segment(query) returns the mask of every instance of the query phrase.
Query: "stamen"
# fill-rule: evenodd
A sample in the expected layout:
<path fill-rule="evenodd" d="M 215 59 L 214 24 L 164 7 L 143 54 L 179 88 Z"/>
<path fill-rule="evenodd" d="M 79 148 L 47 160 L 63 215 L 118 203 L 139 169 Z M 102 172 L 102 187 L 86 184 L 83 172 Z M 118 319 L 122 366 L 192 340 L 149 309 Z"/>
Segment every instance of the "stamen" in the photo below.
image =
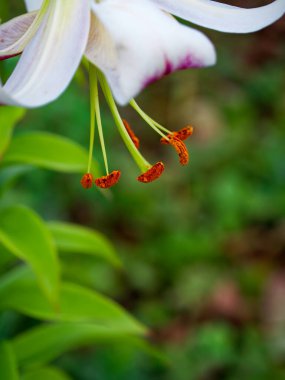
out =
<path fill-rule="evenodd" d="M 96 186 L 99 187 L 103 189 L 107 189 L 117 184 L 120 178 L 121 174 L 121 172 L 117 170 L 109 174 L 96 179 L 95 182 Z"/>
<path fill-rule="evenodd" d="M 117 127 L 122 138 L 127 148 L 137 164 L 141 171 L 145 171 L 151 166 L 145 159 L 137 148 L 127 132 L 123 122 L 121 118 L 117 107 L 107 82 L 103 74 L 97 69 L 97 75 L 99 79 L 102 89 Z"/>
<path fill-rule="evenodd" d="M 172 132 L 166 136 L 169 138 L 172 136 L 173 137 L 175 137 L 182 141 L 186 140 L 189 137 L 193 134 L 194 128 L 191 126 L 187 126 L 177 131 Z M 161 141 L 162 144 L 170 144 L 170 141 L 164 138 L 162 138 Z"/>
<path fill-rule="evenodd" d="M 96 75 L 94 69 L 94 68 L 90 63 L 89 68 L 89 72 L 90 92 L 90 135 L 89 152 L 88 167 L 87 172 L 90 173 L 92 164 L 93 150 L 94 146 L 95 130 L 96 115 L 95 108 L 95 83 L 97 82 Z"/>
<path fill-rule="evenodd" d="M 92 69 L 94 77 L 94 96 L 95 110 L 99 135 L 100 143 L 103 155 L 104 163 L 107 175 L 109 175 L 109 170 L 107 156 L 104 138 L 102 122 L 101 117 L 99 100 L 98 85 L 98 81 L 97 76 L 96 69 L 93 65 Z"/>
<path fill-rule="evenodd" d="M 93 175 L 90 173 L 86 173 L 82 178 L 80 182 L 81 182 L 82 187 L 85 189 L 90 189 L 92 187 L 93 183 Z"/>
<path fill-rule="evenodd" d="M 179 156 L 179 160 L 181 165 L 187 165 L 189 161 L 189 154 L 187 149 L 184 143 L 178 138 L 172 135 L 168 135 L 169 141 L 169 143 L 166 139 L 167 142 L 162 141 L 162 143 L 167 144 L 171 144 L 175 149 Z"/>
<path fill-rule="evenodd" d="M 124 119 L 122 120 L 127 131 L 130 137 L 137 149 L 139 149 L 140 144 L 140 140 L 139 139 L 135 134 L 127 120 Z"/>
<path fill-rule="evenodd" d="M 174 132 L 175 136 L 176 137 L 183 141 L 185 140 L 193 134 L 194 130 L 193 126 L 190 126 L 190 125 L 183 128 L 176 132 Z"/>
<path fill-rule="evenodd" d="M 138 105 L 133 98 L 129 103 L 132 107 L 152 129 L 158 133 L 158 134 L 163 137 L 161 138 L 168 139 L 167 135 L 164 135 L 166 134 L 162 132 L 161 127 L 157 125 L 157 123 L 152 120 Z M 168 134 L 169 132 L 169 131 L 165 129 L 164 129 Z"/>
<path fill-rule="evenodd" d="M 164 164 L 161 162 L 159 162 L 154 165 L 148 170 L 137 178 L 138 181 L 144 183 L 148 183 L 152 182 L 157 179 L 161 176 L 164 170 Z"/>

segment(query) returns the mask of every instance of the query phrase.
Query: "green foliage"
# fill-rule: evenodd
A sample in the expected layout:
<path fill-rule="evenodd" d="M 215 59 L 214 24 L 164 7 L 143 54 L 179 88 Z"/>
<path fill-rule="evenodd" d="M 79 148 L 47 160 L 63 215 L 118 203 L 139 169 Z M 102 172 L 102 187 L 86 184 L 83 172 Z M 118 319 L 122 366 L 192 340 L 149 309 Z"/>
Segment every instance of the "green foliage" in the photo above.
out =
<path fill-rule="evenodd" d="M 53 324 L 44 324 L 26 331 L 0 343 L 0 373 L 4 380 L 31 380 L 40 378 L 44 380 L 67 380 L 71 378 L 56 367 L 42 367 L 30 369 L 31 365 L 43 366 L 54 360 L 65 352 L 82 345 L 123 340 L 132 342 L 139 348 L 146 349 L 140 340 L 133 340 L 135 336 L 143 336 L 147 329 L 114 301 L 92 289 L 70 282 L 65 281 L 60 272 L 60 260 L 59 253 L 72 257 L 71 253 L 88 256 L 93 260 L 100 259 L 118 268 L 122 265 L 112 245 L 105 236 L 96 231 L 73 224 L 58 222 L 46 222 L 29 207 L 20 205 L 6 205 L 2 201 L 0 209 L 0 273 L 4 273 L 0 277 L 0 318 L 8 310 L 39 320 L 53 322 Z M 4 198 L 19 176 L 28 173 L 33 166 L 37 166 L 65 173 L 80 173 L 84 171 L 87 161 L 87 152 L 69 139 L 46 133 L 29 133 L 21 134 L 11 140 L 11 136 L 15 125 L 24 114 L 21 109 L 5 108 L 0 118 L 1 148 L 2 157 L 0 165 L 0 193 Z M 23 261 L 20 266 L 18 260 Z"/>
<path fill-rule="evenodd" d="M 0 115 L 0 123 L 1 127 L 0 132 L 0 156 L 1 158 L 3 154 L 7 148 L 10 142 L 14 126 L 24 115 L 25 113 L 24 109 L 12 107 L 7 107 L 3 109 L 2 108 Z"/>
<path fill-rule="evenodd" d="M 22 134 L 14 138 L 9 147 L 2 161 L 2 164 L 29 164 L 52 170 L 69 173 L 83 173 L 86 169 L 86 163 L 88 159 L 88 156 L 85 150 L 77 144 L 67 139 L 50 133 L 42 132 L 35 132 Z"/>
<path fill-rule="evenodd" d="M 0 241 L 10 252 L 26 262 L 30 265 L 37 276 L 40 285 L 50 301 L 55 305 L 58 301 L 59 275 L 59 267 L 57 254 L 51 234 L 43 221 L 32 211 L 22 206 L 14 206 L 0 210 Z"/>
<path fill-rule="evenodd" d="M 38 379 L 45 380 L 71 380 L 71 379 L 67 374 L 60 370 L 56 368 L 50 367 L 44 367 L 46 368 L 42 368 L 26 372 L 22 377 L 22 380 L 40 380 Z"/>
<path fill-rule="evenodd" d="M 1 377 L 6 380 L 19 380 L 19 377 L 15 355 L 10 343 L 6 342 L 1 342 L 0 345 L 0 361 Z"/>
<path fill-rule="evenodd" d="M 107 326 L 113 328 L 125 328 L 127 331 L 135 333 L 144 333 L 145 329 L 114 302 L 101 295 L 94 291 L 85 288 L 78 285 L 64 282 L 60 285 L 60 300 L 55 309 L 43 296 L 35 280 L 26 268 L 17 268 L 4 277 L 0 285 L 0 309 L 12 309 L 27 315 L 44 320 L 74 322 L 93 322 L 103 326 Z"/>
<path fill-rule="evenodd" d="M 80 322 L 75 324 L 73 323 L 59 322 L 61 323 L 42 325 L 31 330 L 15 338 L 12 342 L 12 346 L 16 356 L 19 365 L 28 367 L 36 365 L 43 366 L 62 354 L 79 346 L 84 346 L 98 343 L 119 341 L 117 342 L 131 343 L 135 344 L 137 343 L 129 333 L 128 328 L 120 327 L 101 326 L 93 323 L 86 323 Z"/>
<path fill-rule="evenodd" d="M 54 222 L 50 222 L 48 226 L 52 234 L 59 251 L 65 253 L 81 253 L 103 258 L 115 266 L 121 266 L 121 263 L 113 247 L 103 234 L 85 227 L 83 227 L 68 223 Z"/>

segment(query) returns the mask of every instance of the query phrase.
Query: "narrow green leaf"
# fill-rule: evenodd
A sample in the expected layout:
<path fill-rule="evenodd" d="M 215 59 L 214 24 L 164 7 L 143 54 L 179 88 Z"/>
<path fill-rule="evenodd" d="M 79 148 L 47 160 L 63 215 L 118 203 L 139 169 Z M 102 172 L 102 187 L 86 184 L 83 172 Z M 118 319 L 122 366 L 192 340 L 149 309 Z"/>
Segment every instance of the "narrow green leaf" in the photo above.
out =
<path fill-rule="evenodd" d="M 25 367 L 46 365 L 66 352 L 83 346 L 103 344 L 112 344 L 129 345 L 151 356 L 164 364 L 169 364 L 169 358 L 155 347 L 151 345 L 143 338 L 130 334 L 128 330 L 120 328 L 113 328 L 100 326 L 89 323 L 58 323 L 54 324 L 44 324 L 27 331 L 13 339 L 12 346 L 19 365 Z"/>
<path fill-rule="evenodd" d="M 89 323 L 58 323 L 43 325 L 32 329 L 15 338 L 12 342 L 13 348 L 18 361 L 22 366 L 41 365 L 45 365 L 52 361 L 64 353 L 81 346 L 109 342 L 117 342 L 126 343 L 131 337 L 127 328 L 114 328 L 101 326 Z"/>
<path fill-rule="evenodd" d="M 0 373 L 1 379 L 6 380 L 19 380 L 19 377 L 15 355 L 10 343 L 6 342 L 1 342 L 0 345 Z"/>
<path fill-rule="evenodd" d="M 11 143 L 3 159 L 3 164 L 18 163 L 30 164 L 44 168 L 61 172 L 80 173 L 85 172 L 88 159 L 88 155 L 85 149 L 71 140 L 54 134 L 43 132 L 31 132 L 16 136 Z"/>
<path fill-rule="evenodd" d="M 140 334 L 145 333 L 145 328 L 123 309 L 120 305 L 90 289 L 77 285 L 69 283 L 63 283 L 60 288 L 60 302 L 57 310 L 55 310 L 41 293 L 31 272 L 26 268 L 17 268 L 1 279 L 0 286 L 0 309 L 11 309 L 32 317 L 49 321 L 76 322 L 95 323 L 99 325 L 111 328 L 120 328 L 130 332 Z"/>
<path fill-rule="evenodd" d="M 20 119 L 24 116 L 25 112 L 25 110 L 21 108 L 11 107 L 1 107 L 0 118 L 0 161 L 3 154 L 7 148 L 10 142 L 14 126 L 15 126 Z"/>
<path fill-rule="evenodd" d="M 72 224 L 57 222 L 49 222 L 48 226 L 55 240 L 56 245 L 59 251 L 69 253 L 79 253 L 93 255 L 104 259 L 116 266 L 121 266 L 121 262 L 117 256 L 114 248 L 111 243 L 107 240 L 103 234 L 88 228 Z"/>
<path fill-rule="evenodd" d="M 41 368 L 33 370 L 31 370 L 25 373 L 21 378 L 21 380 L 71 380 L 71 377 L 70 377 L 65 373 L 59 369 L 54 367 L 44 367 L 46 368 Z"/>
<path fill-rule="evenodd" d="M 58 298 L 59 270 L 59 266 L 57 256 L 52 237 L 49 231 L 42 220 L 32 211 L 22 206 L 14 206 L 0 210 L 0 241 L 3 245 L 7 249 L 16 256 L 29 264 L 37 276 L 38 281 L 49 300 L 55 304 Z"/>

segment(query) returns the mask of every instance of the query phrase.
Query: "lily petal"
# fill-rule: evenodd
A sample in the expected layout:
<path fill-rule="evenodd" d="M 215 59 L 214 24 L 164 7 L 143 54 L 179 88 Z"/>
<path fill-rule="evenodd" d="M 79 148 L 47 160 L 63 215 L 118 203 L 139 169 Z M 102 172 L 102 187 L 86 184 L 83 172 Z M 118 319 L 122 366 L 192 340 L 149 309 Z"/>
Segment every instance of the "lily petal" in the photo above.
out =
<path fill-rule="evenodd" d="M 20 54 L 31 39 L 36 31 L 37 27 L 34 22 L 36 18 L 36 12 L 31 12 L 15 18 L 1 25 L 0 26 L 0 61 L 14 55 Z M 31 26 L 34 25 L 34 27 Z"/>
<path fill-rule="evenodd" d="M 106 0 L 101 3 L 92 5 L 91 31 L 86 52 L 87 58 L 102 70 L 106 77 L 118 104 L 125 104 L 142 90 L 147 85 L 176 70 L 190 68 L 206 66 L 214 64 L 216 57 L 214 47 L 207 37 L 200 32 L 182 25 L 171 16 L 161 11 L 148 0 Z"/>
<path fill-rule="evenodd" d="M 4 86 L 0 86 L 0 103 L 17 105 L 21 105 L 27 107 L 36 107 L 47 103 L 58 97 L 65 89 L 71 80 L 79 64 L 85 49 L 87 43 L 90 20 L 90 8 L 88 0 L 50 0 L 48 7 L 41 24 L 35 35 L 25 49 L 15 69 Z"/>
<path fill-rule="evenodd" d="M 25 0 L 26 7 L 28 11 L 29 12 L 40 9 L 41 5 L 42 7 L 43 0 Z"/>
<path fill-rule="evenodd" d="M 283 16 L 285 12 L 285 0 L 277 0 L 269 4 L 258 8 L 246 9 L 227 5 L 211 0 L 150 0 L 162 9 L 186 20 L 202 26 L 224 32 L 239 33 L 250 33 L 261 29 L 271 24 Z"/>

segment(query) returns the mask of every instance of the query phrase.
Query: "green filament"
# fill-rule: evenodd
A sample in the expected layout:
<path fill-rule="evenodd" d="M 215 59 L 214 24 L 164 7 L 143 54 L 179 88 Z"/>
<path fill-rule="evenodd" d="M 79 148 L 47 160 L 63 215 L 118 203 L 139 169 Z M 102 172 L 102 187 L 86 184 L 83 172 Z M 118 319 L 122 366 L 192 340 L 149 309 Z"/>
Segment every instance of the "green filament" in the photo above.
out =
<path fill-rule="evenodd" d="M 142 172 L 146 172 L 152 166 L 144 158 L 134 144 L 132 140 L 126 130 L 123 122 L 121 118 L 115 102 L 110 89 L 106 80 L 103 74 L 97 69 L 97 76 L 110 109 L 117 127 L 122 138 L 126 146 L 133 158 L 136 163 Z"/>
<path fill-rule="evenodd" d="M 96 89 L 95 89 L 97 81 L 96 75 L 94 67 L 90 64 L 89 69 L 90 91 L 90 138 L 89 151 L 89 155 L 87 173 L 91 173 L 91 169 L 93 154 L 94 143 L 95 133 L 96 114 L 95 107 L 95 98 L 96 94 L 95 93 Z"/>
<path fill-rule="evenodd" d="M 139 106 L 134 99 L 132 99 L 129 104 L 133 107 L 140 116 L 145 120 L 147 124 L 151 126 L 154 130 L 165 138 L 166 138 L 166 136 L 160 132 L 161 131 L 165 132 L 165 133 L 169 134 L 172 132 L 170 131 L 161 125 L 145 113 Z M 159 132 L 158 129 L 160 130 Z"/>
<path fill-rule="evenodd" d="M 100 111 L 99 95 L 98 90 L 98 81 L 97 76 L 96 69 L 93 65 L 92 70 L 93 71 L 94 69 L 94 75 L 95 79 L 94 84 L 95 110 L 99 135 L 100 143 L 103 155 L 104 163 L 107 175 L 109 175 L 109 168 L 108 164 L 107 155 L 104 138 L 102 123 Z"/>

